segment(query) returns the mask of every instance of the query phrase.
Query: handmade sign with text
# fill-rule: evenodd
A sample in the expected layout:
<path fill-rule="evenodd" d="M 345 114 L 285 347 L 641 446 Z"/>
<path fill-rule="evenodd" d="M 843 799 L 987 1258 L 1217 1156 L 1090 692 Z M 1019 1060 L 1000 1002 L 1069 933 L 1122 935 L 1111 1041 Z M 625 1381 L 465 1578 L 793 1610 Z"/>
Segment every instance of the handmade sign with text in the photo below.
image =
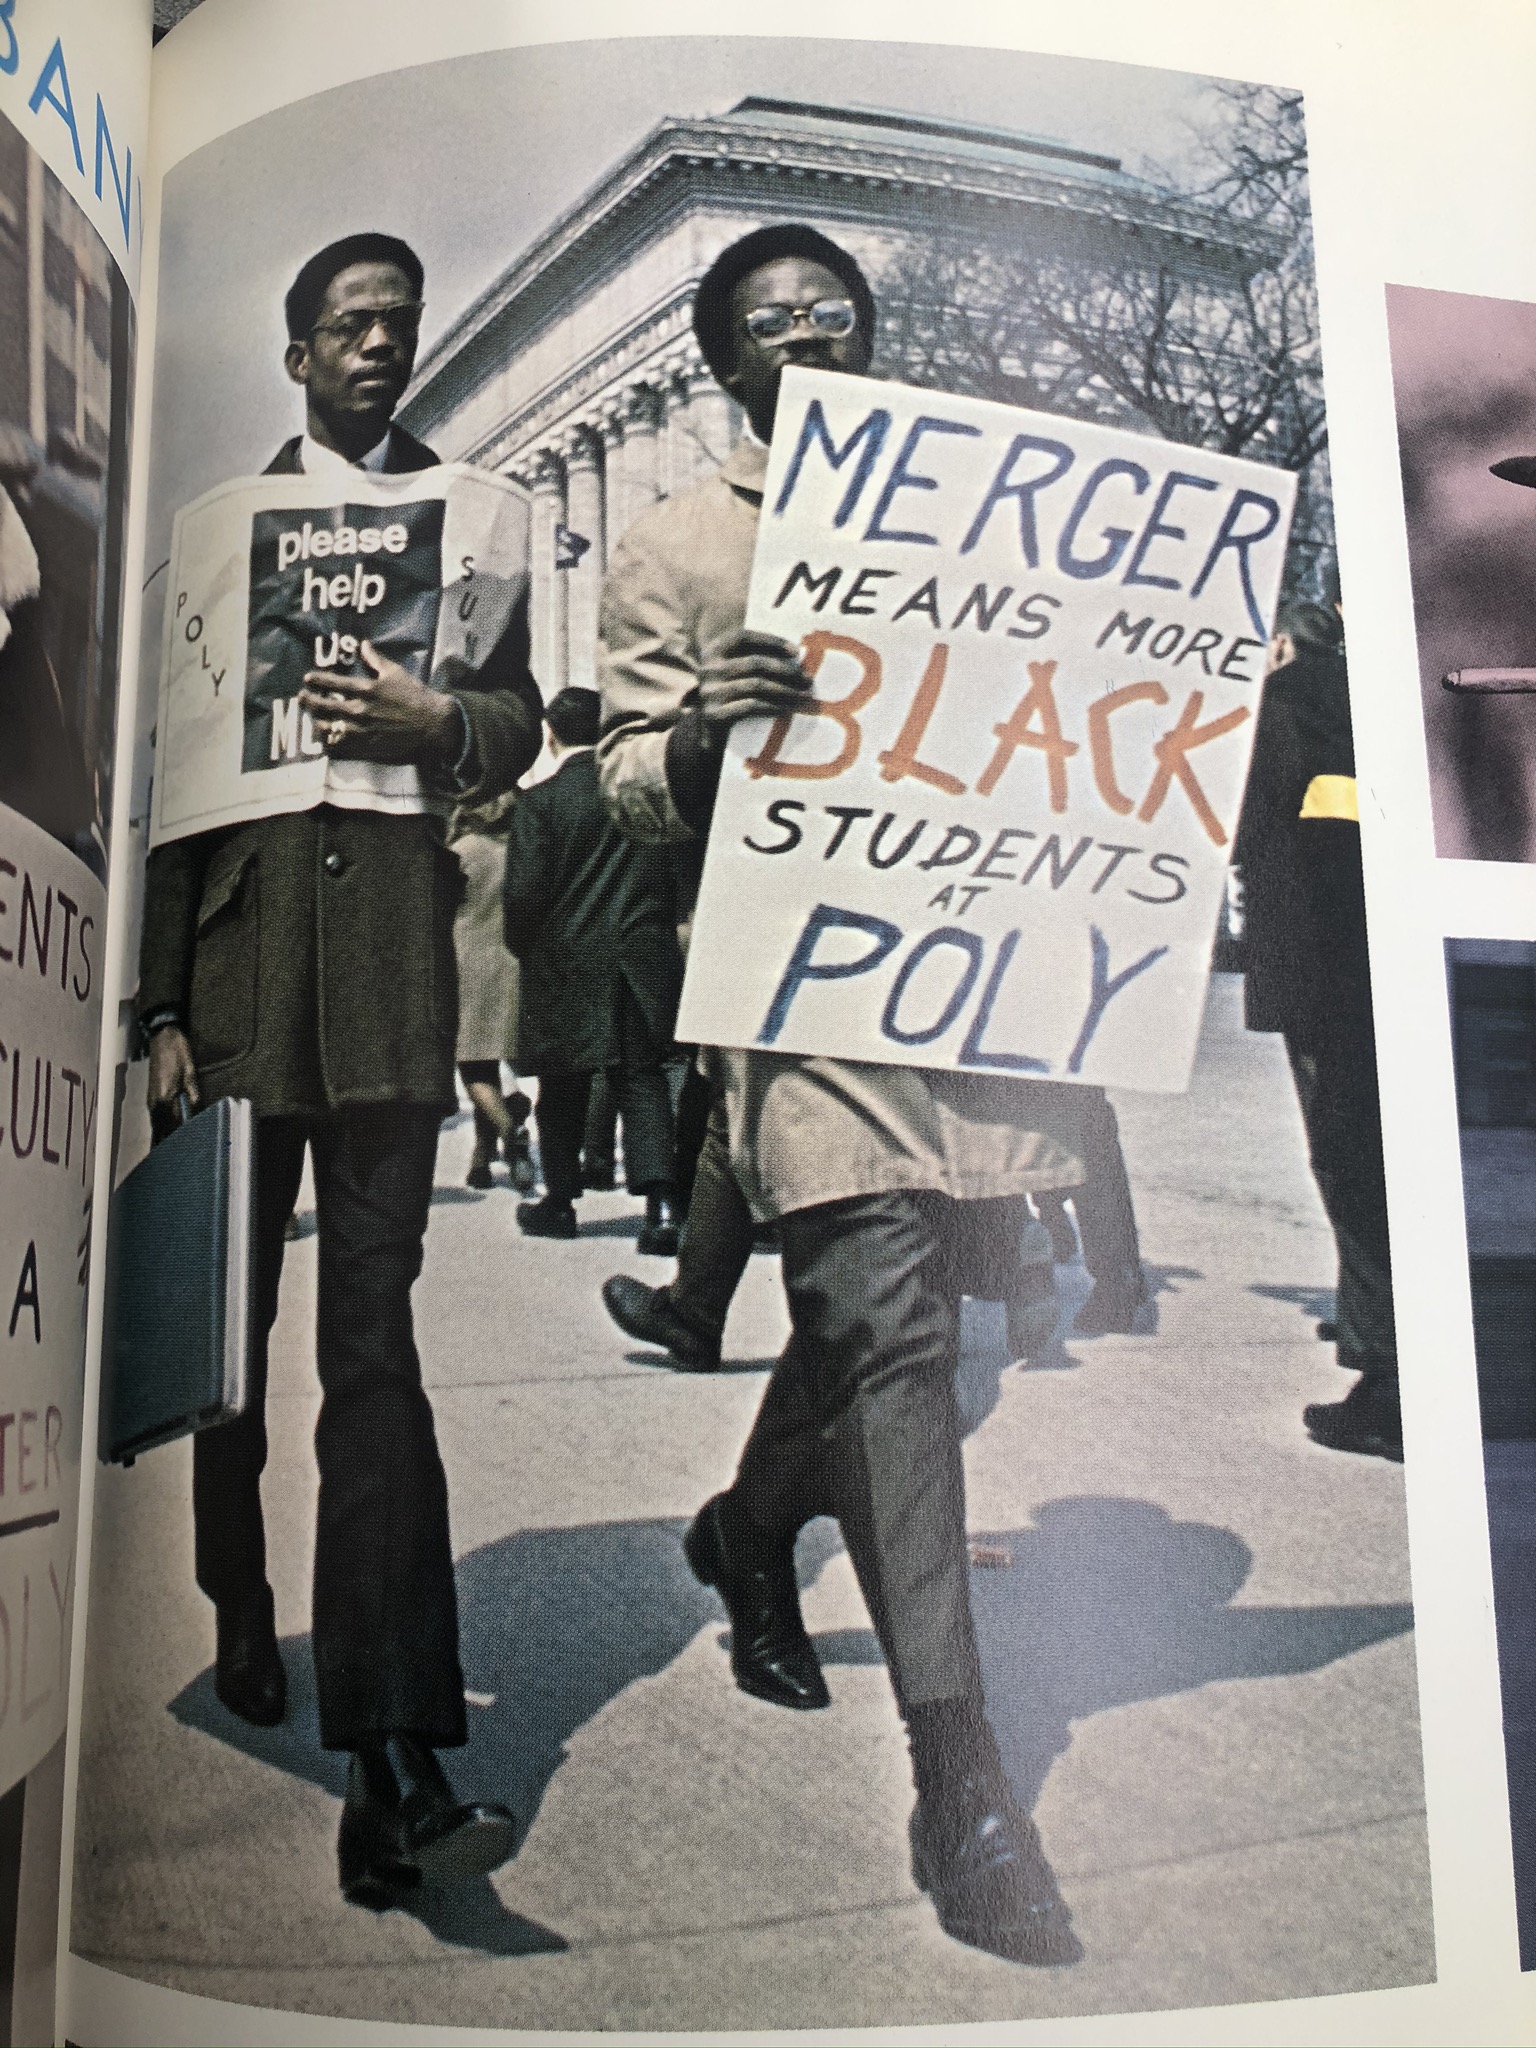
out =
<path fill-rule="evenodd" d="M 0 805 L 0 1793 L 29 1771 L 63 1734 L 66 1718 L 80 1464 L 92 1196 L 99 1117 L 98 1080 L 106 893 L 87 868 L 52 837 L 11 809 Z"/>
<path fill-rule="evenodd" d="M 350 474 L 340 487 L 334 477 L 263 476 L 225 483 L 177 513 L 165 620 L 151 835 L 152 846 L 219 825 L 327 804 L 400 813 L 422 811 L 429 802 L 415 768 L 329 759 L 298 699 L 307 673 L 343 680 L 364 673 L 363 642 L 434 687 L 474 688 L 527 586 L 528 513 L 523 497 L 502 478 L 473 468 L 447 465 L 407 475 Z"/>
<path fill-rule="evenodd" d="M 689 1041 L 1177 1092 L 1188 1084 L 1296 490 L 1291 474 L 1116 429 L 823 372 L 789 369 L 782 382 L 746 622 L 798 644 L 815 696 L 806 715 L 737 725 L 726 758 L 693 933 L 679 1035 Z"/>

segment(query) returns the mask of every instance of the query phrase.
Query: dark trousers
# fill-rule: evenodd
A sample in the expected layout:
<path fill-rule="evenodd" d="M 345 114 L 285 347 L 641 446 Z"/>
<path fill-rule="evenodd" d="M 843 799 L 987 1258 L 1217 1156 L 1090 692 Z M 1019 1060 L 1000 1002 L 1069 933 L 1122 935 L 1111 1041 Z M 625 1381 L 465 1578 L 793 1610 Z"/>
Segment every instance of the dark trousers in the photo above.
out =
<path fill-rule="evenodd" d="M 694 1173 L 675 1277 L 666 1290 L 673 1310 L 694 1328 L 718 1342 L 722 1333 L 734 1294 L 753 1253 L 754 1221 L 730 1165 L 728 1127 L 723 1096 L 716 1089 L 712 1097 Z"/>
<path fill-rule="evenodd" d="M 696 1048 L 679 1046 L 678 1051 L 685 1062 L 675 1104 L 675 1158 L 673 1182 L 676 1199 L 686 1209 L 691 1200 L 695 1176 L 718 1092 L 708 1075 L 701 1071 L 697 1063 Z"/>
<path fill-rule="evenodd" d="M 541 1074 L 536 1113 L 543 1175 L 549 1199 L 572 1204 L 582 1191 L 581 1157 L 596 1072 L 606 1071 L 623 1126 L 626 1186 L 642 1194 L 671 1187 L 674 1161 L 674 1119 L 665 1066 L 673 1051 L 671 1040 L 661 1041 L 628 981 L 620 975 L 614 997 L 618 1057 L 603 1069 Z"/>
<path fill-rule="evenodd" d="M 1085 1177 L 1083 1183 L 1071 1192 L 1086 1269 L 1094 1279 L 1111 1279 L 1140 1271 L 1140 1248 L 1133 1203 L 1114 1110 L 1100 1088 L 1083 1087 L 1077 1092 L 1082 1097 L 1078 1141 Z M 1060 1212 L 1066 1197 L 1063 1193 L 1043 1192 L 1032 1197 L 1043 1216 L 1049 1210 Z"/>
<path fill-rule="evenodd" d="M 609 1069 L 623 1130 L 626 1184 L 632 1191 L 642 1193 L 670 1186 L 673 1149 L 671 1102 L 664 1072 L 658 1067 L 635 1070 Z M 547 1193 L 552 1202 L 573 1203 L 582 1191 L 581 1157 L 594 1075 L 588 1072 L 541 1076 L 536 1112 L 541 1164 Z"/>
<path fill-rule="evenodd" d="M 1374 1055 L 1367 1027 L 1360 1032 L 1303 1048 L 1287 1034 L 1287 1048 L 1306 1132 L 1312 1171 L 1335 1237 L 1338 1256 L 1338 1280 L 1336 1300 L 1337 1352 L 1340 1364 L 1364 1373 L 1396 1375 L 1397 1355 L 1381 1127 Z"/>
<path fill-rule="evenodd" d="M 814 1514 L 831 1512 L 838 1520 L 903 1710 L 938 1700 L 980 1695 L 980 1675 L 970 1606 L 960 1428 L 954 1389 L 958 1344 L 958 1305 L 948 1279 L 951 1237 L 968 1205 L 925 1191 L 896 1191 L 820 1205 L 781 1217 L 784 1279 L 794 1334 L 772 1375 L 731 1491 L 735 1504 L 756 1527 L 786 1543 Z"/>
<path fill-rule="evenodd" d="M 193 1449 L 197 1583 L 217 1603 L 253 1598 L 267 1582 L 260 1481 L 268 1452 L 264 1415 L 268 1338 L 277 1310 L 285 1228 L 299 1191 L 306 1147 L 313 1157 L 319 1265 L 316 1353 L 323 1400 L 315 1437 L 320 1484 L 314 1564 L 313 1637 L 322 1745 L 343 1750 L 392 1731 L 414 1731 L 437 1747 L 462 1744 L 466 1729 L 446 1482 L 414 1341 L 410 1294 L 422 1264 L 440 1117 L 432 1108 L 388 1106 L 346 1111 L 318 1119 L 262 1118 L 256 1133 L 254 1318 L 249 1409 L 236 1421 L 198 1434 Z"/>
<path fill-rule="evenodd" d="M 585 1179 L 599 1174 L 611 1181 L 617 1175 L 619 1106 L 611 1069 L 602 1069 L 592 1073 L 584 1120 L 581 1151 Z"/>

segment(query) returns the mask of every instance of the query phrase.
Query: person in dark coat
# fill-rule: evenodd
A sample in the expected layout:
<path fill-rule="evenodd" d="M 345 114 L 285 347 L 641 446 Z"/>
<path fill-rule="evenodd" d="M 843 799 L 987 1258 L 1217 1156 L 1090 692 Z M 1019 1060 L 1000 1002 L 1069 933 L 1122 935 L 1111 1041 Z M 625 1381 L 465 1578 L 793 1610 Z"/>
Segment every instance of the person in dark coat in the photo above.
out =
<path fill-rule="evenodd" d="M 457 992 L 453 930 L 461 876 L 437 818 L 320 806 L 194 836 L 159 847 L 149 859 L 137 1014 L 149 1041 L 151 1114 L 163 1124 L 179 1097 L 249 1096 L 256 1120 L 255 1327 L 248 1412 L 194 1440 L 196 1579 L 217 1609 L 216 1690 L 227 1708 L 259 1726 L 281 1720 L 287 1698 L 267 1577 L 259 1481 L 265 1461 L 266 1340 L 276 1314 L 284 1235 L 310 1154 L 320 1243 L 316 1359 L 324 1398 L 315 1436 L 320 1480 L 314 1575 L 313 1641 L 322 1745 L 352 1753 L 338 1854 L 343 1893 L 376 1906 L 423 1876 L 470 1876 L 506 1860 L 515 1830 L 505 1808 L 459 1801 L 435 1755 L 467 1739 L 446 1483 L 413 1336 L 410 1293 L 421 1267 L 440 1119 L 453 1108 Z M 422 470 L 437 458 L 391 421 L 413 367 L 423 277 L 416 254 L 391 236 L 361 235 L 330 245 L 302 267 L 286 299 L 288 375 L 306 392 L 306 428 L 268 466 L 273 475 Z M 525 609 L 469 687 L 439 693 L 376 653 L 362 677 L 311 676 L 301 701 L 336 756 L 416 765 L 429 789 L 476 804 L 512 786 L 539 751 L 539 696 L 528 667 Z"/>
<path fill-rule="evenodd" d="M 1308 1405 L 1302 1417 L 1311 1437 L 1327 1447 L 1401 1460 L 1402 1444 L 1390 1254 L 1351 719 L 1342 624 L 1336 609 L 1292 601 L 1279 610 L 1234 855 L 1245 886 L 1245 1018 L 1249 1029 L 1283 1033 L 1305 1126 L 1313 1172 L 1339 1251 L 1335 1342 L 1339 1364 L 1361 1376 L 1341 1401 Z"/>
<path fill-rule="evenodd" d="M 667 1256 L 678 1248 L 672 1201 L 674 1123 L 664 1064 L 672 1055 L 682 972 L 671 863 L 662 849 L 639 845 L 619 831 L 605 807 L 593 752 L 599 733 L 600 700 L 596 691 L 567 687 L 552 700 L 545 714 L 557 771 L 522 795 L 512 814 L 504 897 L 506 943 L 522 964 L 517 1071 L 540 1079 L 537 1119 L 546 1195 L 518 1207 L 519 1226 L 525 1234 L 569 1238 L 578 1232 L 574 1204 L 582 1188 L 581 1151 L 593 1078 L 610 1072 L 624 1126 L 627 1183 L 648 1205 L 638 1249 Z"/>

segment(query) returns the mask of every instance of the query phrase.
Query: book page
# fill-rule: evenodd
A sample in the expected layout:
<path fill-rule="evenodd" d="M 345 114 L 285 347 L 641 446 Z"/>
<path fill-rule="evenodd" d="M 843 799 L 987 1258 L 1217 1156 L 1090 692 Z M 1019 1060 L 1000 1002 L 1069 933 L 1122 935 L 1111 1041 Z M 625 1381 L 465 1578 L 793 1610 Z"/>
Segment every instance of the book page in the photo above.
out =
<path fill-rule="evenodd" d="M 130 810 L 144 877 L 109 998 L 185 1038 L 203 1089 L 254 1102 L 257 1398 L 242 1415 L 95 1474 L 62 2027 L 76 2041 L 794 2036 L 1126 2040 L 1524 2040 L 1536 2025 L 1520 1952 L 1510 1798 L 1523 1722 L 1502 1706 L 1487 1506 L 1444 941 L 1524 944 L 1533 905 L 1523 846 L 1468 859 L 1472 792 L 1425 742 L 1387 291 L 1536 300 L 1517 222 L 1533 181 L 1529 35 L 1516 11 L 1215 7 L 1061 20 L 1042 6 L 789 8 L 752 30 L 667 0 L 631 13 L 207 1 L 159 50 L 148 215 L 156 314 Z M 320 802 L 163 836 L 176 519 L 266 469 L 348 504 L 348 463 L 482 470 L 527 508 L 499 574 L 522 584 L 546 752 L 483 738 L 484 802 L 451 825 Z M 670 926 L 654 913 L 618 1038 L 599 1038 L 576 931 L 618 884 L 579 891 L 558 854 L 581 792 L 670 872 L 689 950 L 685 1031 Z M 314 671 L 282 698 L 359 746 L 372 706 Z M 127 1075 L 119 1179 L 149 1147 L 149 1060 Z M 662 1153 L 692 1119 L 698 1164 L 680 1247 Z M 1450 665 L 1524 667 L 1516 605 L 1498 648 L 1472 637 Z M 209 582 L 252 617 L 245 527 Z M 647 1063 L 648 1004 L 707 1057 Z M 626 1187 L 605 1130 L 596 1075 L 622 1100 Z M 789 227 L 738 277 L 714 267 L 752 233 Z M 769 531 L 797 462 L 805 532 Z M 333 341 L 374 364 L 318 393 Z M 690 931 L 687 855 L 713 867 Z M 1177 999 L 1150 1000 L 1165 942 Z"/>
<path fill-rule="evenodd" d="M 111 1044 L 102 1081 L 103 992 L 108 960 L 108 853 L 113 820 L 127 503 L 148 111 L 148 7 L 49 3 L 0 16 L 0 1104 L 0 1737 L 0 2020 L 10 2041 L 52 2041 L 66 1713 L 74 1621 L 87 1323 L 99 1305 L 98 1138 L 113 1120 Z"/>

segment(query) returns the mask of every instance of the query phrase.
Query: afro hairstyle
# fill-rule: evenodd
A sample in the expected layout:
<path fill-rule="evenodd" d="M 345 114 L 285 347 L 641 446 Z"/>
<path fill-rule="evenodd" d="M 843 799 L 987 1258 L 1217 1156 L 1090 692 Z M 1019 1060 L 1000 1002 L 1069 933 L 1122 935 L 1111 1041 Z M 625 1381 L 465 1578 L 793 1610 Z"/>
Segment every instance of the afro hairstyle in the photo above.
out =
<path fill-rule="evenodd" d="M 851 255 L 809 225 L 786 223 L 759 228 L 727 247 L 703 276 L 695 294 L 692 319 L 695 338 L 712 374 L 722 384 L 734 366 L 736 341 L 732 318 L 732 298 L 737 285 L 762 266 L 786 257 L 801 257 L 822 265 L 842 282 L 855 306 L 859 333 L 868 352 L 872 352 L 876 322 L 875 301 L 863 273 Z"/>

